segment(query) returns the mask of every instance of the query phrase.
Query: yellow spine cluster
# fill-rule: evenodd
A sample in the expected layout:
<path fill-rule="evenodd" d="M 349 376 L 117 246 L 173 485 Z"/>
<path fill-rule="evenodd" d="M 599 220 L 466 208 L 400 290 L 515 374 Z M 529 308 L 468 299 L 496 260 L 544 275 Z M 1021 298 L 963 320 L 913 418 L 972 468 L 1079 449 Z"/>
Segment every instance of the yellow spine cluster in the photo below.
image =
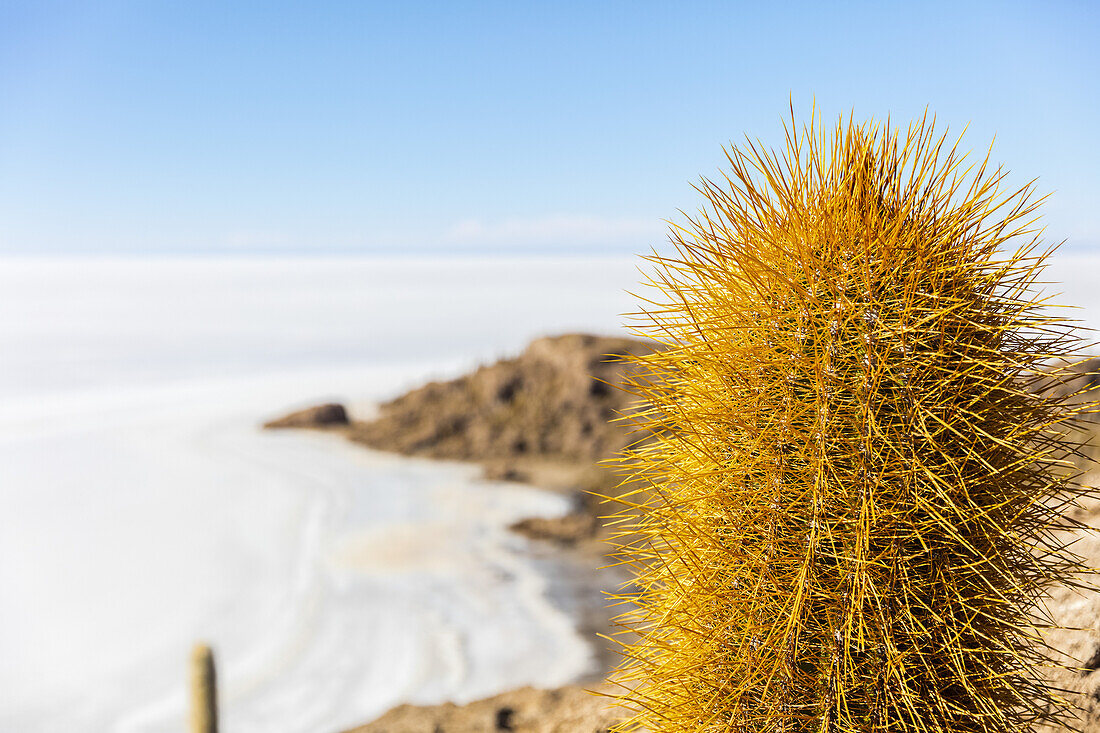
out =
<path fill-rule="evenodd" d="M 1043 656 L 1036 610 L 1050 585 L 1072 579 L 1083 568 L 1059 539 L 1064 507 L 1086 492 L 1070 476 L 1069 459 L 1079 447 L 1076 419 L 1086 407 L 1036 394 L 1048 360 L 1080 348 L 1072 325 L 1049 310 L 1035 286 L 1051 249 L 1040 246 L 1031 185 L 1004 193 L 1005 173 L 980 160 L 973 164 L 926 119 L 902 131 L 885 123 L 796 126 L 792 118 L 781 152 L 750 143 L 727 153 L 729 168 L 720 180 L 699 183 L 706 207 L 671 232 L 675 255 L 650 257 L 654 290 L 637 331 L 666 347 L 638 360 L 644 368 L 634 386 L 648 408 L 636 419 L 654 436 L 625 455 L 626 472 L 645 487 L 624 499 L 616 552 L 638 578 L 623 600 L 636 606 L 622 621 L 634 635 L 616 677 L 635 716 L 616 731 L 709 732 L 1021 731 L 1060 715 L 1057 697 L 1036 672 Z"/>

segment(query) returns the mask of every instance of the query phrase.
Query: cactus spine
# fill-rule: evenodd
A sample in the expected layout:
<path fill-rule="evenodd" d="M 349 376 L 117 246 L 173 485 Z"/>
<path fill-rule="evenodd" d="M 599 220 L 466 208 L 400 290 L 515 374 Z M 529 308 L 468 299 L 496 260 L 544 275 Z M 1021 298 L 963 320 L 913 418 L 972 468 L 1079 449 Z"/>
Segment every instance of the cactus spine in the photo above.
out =
<path fill-rule="evenodd" d="M 1060 717 L 1057 696 L 1036 671 L 1044 656 L 1034 609 L 1048 587 L 1074 578 L 1083 568 L 1059 539 L 1064 507 L 1086 491 L 1073 481 L 1066 460 L 1078 447 L 1074 424 L 1083 407 L 1040 396 L 1032 389 L 1046 360 L 1080 348 L 1072 326 L 1049 314 L 1034 287 L 1050 250 L 1040 246 L 1031 185 L 1005 194 L 1003 171 L 979 160 L 974 166 L 926 118 L 903 131 L 878 123 L 796 126 L 793 115 L 780 153 L 752 143 L 727 153 L 729 172 L 697 185 L 706 207 L 670 232 L 675 254 L 651 257 L 650 294 L 637 331 L 668 348 L 637 360 L 644 368 L 633 386 L 647 406 L 637 421 L 655 437 L 627 451 L 624 472 L 647 487 L 625 500 L 616 555 L 637 570 L 635 589 L 621 598 L 638 605 L 622 619 L 635 636 L 615 677 L 634 716 L 615 731 L 1016 732 Z"/>
<path fill-rule="evenodd" d="M 190 725 L 191 733 L 218 733 L 218 718 L 216 688 L 216 676 L 213 653 L 210 647 L 204 644 L 197 644 L 193 647 L 190 662 L 190 676 L 191 698 Z"/>

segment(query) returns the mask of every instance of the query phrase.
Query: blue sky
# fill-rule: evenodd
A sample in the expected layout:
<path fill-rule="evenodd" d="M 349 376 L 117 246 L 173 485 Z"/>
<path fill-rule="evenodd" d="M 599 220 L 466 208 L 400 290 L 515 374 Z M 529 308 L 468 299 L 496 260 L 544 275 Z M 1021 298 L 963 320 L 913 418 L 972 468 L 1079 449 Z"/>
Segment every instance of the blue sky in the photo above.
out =
<path fill-rule="evenodd" d="M 790 98 L 803 114 L 814 100 L 826 116 L 848 113 L 906 120 L 928 108 L 955 131 L 970 123 L 966 141 L 980 150 L 996 135 L 993 158 L 1055 195 L 1044 210 L 1049 237 L 1083 248 L 1100 246 L 1100 3 L 1078 2 L 653 3 L 69 2 L 0 0 L 0 253 L 425 253 L 454 252 L 623 253 L 644 250 L 664 240 L 664 219 L 699 203 L 688 182 L 717 171 L 724 146 L 748 135 L 777 143 Z"/>

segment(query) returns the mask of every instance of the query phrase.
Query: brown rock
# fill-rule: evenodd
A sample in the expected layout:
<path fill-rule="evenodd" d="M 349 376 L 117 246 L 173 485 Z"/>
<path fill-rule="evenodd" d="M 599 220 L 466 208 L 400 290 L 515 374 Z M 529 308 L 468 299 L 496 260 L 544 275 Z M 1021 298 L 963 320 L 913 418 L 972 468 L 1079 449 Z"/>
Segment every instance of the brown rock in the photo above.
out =
<path fill-rule="evenodd" d="M 328 403 L 294 412 L 264 424 L 264 428 L 312 428 L 342 426 L 348 425 L 349 421 L 347 413 L 343 405 L 335 403 Z"/>
<path fill-rule="evenodd" d="M 571 546 L 595 536 L 599 527 L 599 520 L 590 513 L 577 511 L 557 518 L 531 517 L 510 525 L 509 529 L 531 539 L 554 542 L 562 545 Z"/>

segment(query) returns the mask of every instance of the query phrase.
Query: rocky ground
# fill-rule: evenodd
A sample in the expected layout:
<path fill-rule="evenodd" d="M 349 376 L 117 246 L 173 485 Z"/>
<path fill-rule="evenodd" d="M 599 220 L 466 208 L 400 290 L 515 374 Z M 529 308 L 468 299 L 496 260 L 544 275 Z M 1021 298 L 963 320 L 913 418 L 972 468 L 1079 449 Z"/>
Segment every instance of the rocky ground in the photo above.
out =
<path fill-rule="evenodd" d="M 1042 672 L 1057 687 L 1065 690 L 1065 697 L 1070 702 L 1071 718 L 1067 727 L 1092 732 L 1100 731 L 1100 496 L 1085 499 L 1079 507 L 1068 513 L 1069 518 L 1080 522 L 1084 527 L 1066 532 L 1066 540 L 1072 542 L 1072 549 L 1097 571 L 1081 580 L 1085 588 L 1058 587 L 1054 590 L 1047 604 L 1051 619 L 1058 626 L 1044 635 L 1051 648 L 1051 665 Z M 1043 391 L 1073 402 L 1082 402 L 1095 398 L 1095 392 L 1100 386 L 1100 356 L 1073 367 L 1080 376 Z M 1092 433 L 1091 444 L 1074 461 L 1080 470 L 1086 472 L 1080 481 L 1087 485 L 1100 488 L 1100 415 L 1095 415 L 1082 427 Z M 1066 730 L 1067 725 L 1041 729 L 1046 733 Z"/>
<path fill-rule="evenodd" d="M 611 725 L 621 717 L 598 692 L 608 690 L 602 687 L 587 689 L 575 685 L 552 690 L 542 690 L 526 687 L 465 705 L 445 704 L 434 706 L 403 705 L 393 709 L 377 720 L 346 733 L 491 733 L 499 731 L 512 731 L 526 733 L 608 733 Z"/>

